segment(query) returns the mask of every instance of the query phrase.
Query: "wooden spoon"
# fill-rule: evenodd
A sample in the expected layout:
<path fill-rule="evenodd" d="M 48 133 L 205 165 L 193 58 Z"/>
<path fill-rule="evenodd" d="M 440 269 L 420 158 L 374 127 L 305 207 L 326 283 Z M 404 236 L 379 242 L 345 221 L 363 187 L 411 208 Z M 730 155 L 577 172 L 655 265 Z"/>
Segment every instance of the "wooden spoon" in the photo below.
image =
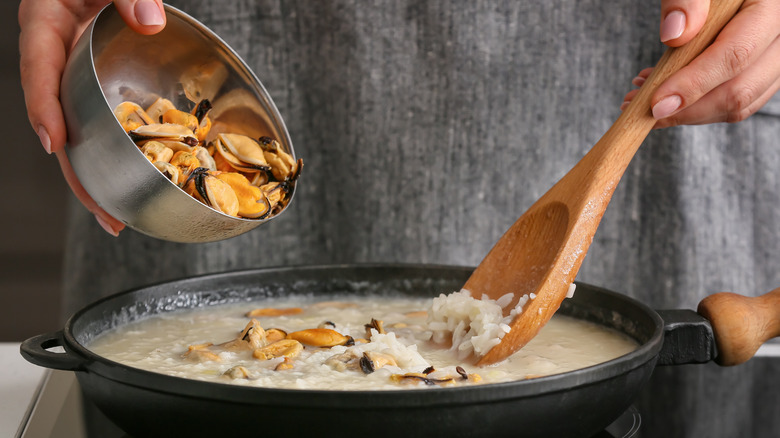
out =
<path fill-rule="evenodd" d="M 651 97 L 661 83 L 704 51 L 741 6 L 743 0 L 713 0 L 706 23 L 695 38 L 682 47 L 668 49 L 631 103 L 606 133 L 575 167 L 524 213 L 500 239 L 463 286 L 477 297 L 484 295 L 496 299 L 510 292 L 515 294 L 514 305 L 520 297 L 534 293 L 535 298 L 527 302 L 522 311 L 512 322 L 510 331 L 501 342 L 478 360 L 478 365 L 488 365 L 502 360 L 522 347 L 533 338 L 559 307 L 574 280 L 614 191 L 630 161 L 656 122 L 651 113 Z"/>

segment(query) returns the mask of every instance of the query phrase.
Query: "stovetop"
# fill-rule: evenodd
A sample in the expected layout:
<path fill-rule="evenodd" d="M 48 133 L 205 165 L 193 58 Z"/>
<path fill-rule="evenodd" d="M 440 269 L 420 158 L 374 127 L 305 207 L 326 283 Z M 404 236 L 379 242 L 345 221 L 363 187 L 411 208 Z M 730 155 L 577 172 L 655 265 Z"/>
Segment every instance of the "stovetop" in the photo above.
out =
<path fill-rule="evenodd" d="M 49 371 L 26 418 L 26 425 L 20 431 L 16 438 L 131 438 L 116 426 L 93 406 L 82 399 L 81 393 L 73 372 Z M 636 438 L 641 424 L 641 416 L 635 408 L 631 407 L 606 429 L 591 438 Z"/>

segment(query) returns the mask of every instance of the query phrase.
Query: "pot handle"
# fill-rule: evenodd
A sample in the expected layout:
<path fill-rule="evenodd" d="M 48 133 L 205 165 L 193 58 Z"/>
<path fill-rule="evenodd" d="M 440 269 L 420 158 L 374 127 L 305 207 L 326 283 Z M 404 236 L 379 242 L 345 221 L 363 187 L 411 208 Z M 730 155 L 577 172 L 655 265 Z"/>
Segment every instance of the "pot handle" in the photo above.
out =
<path fill-rule="evenodd" d="M 780 336 L 780 287 L 766 294 L 758 297 L 748 297 L 728 292 L 717 293 L 707 297 L 700 302 L 697 311 L 710 321 L 715 337 L 718 353 L 715 360 L 718 364 L 726 366 L 741 364 L 752 358 L 760 346 L 769 339 Z"/>
<path fill-rule="evenodd" d="M 81 371 L 85 369 L 86 360 L 72 352 L 65 349 L 62 329 L 56 332 L 43 334 L 25 340 L 20 347 L 20 353 L 26 360 L 36 365 L 59 370 L 72 371 Z M 62 347 L 64 351 L 58 352 L 50 350 L 56 347 Z"/>

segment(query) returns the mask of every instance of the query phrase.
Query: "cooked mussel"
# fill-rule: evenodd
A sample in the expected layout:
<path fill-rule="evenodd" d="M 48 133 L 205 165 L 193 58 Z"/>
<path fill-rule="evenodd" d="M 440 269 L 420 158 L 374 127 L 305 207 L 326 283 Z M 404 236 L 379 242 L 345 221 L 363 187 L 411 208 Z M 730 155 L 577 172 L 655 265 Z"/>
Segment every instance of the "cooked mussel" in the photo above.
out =
<path fill-rule="evenodd" d="M 269 171 L 271 168 L 265 158 L 264 151 L 256 141 L 249 137 L 241 134 L 236 134 L 222 133 L 217 136 L 217 149 L 230 164 L 240 170 L 257 171 Z"/>
<path fill-rule="evenodd" d="M 152 118 L 147 113 L 139 104 L 127 101 L 121 103 L 115 108 L 114 113 L 115 116 L 127 133 L 145 125 L 154 123 Z"/>
<path fill-rule="evenodd" d="M 141 147 L 141 151 L 152 163 L 159 162 L 170 162 L 170 161 L 174 154 L 174 151 L 167 147 L 163 143 L 156 141 L 148 141 Z"/>
<path fill-rule="evenodd" d="M 397 366 L 397 363 L 394 357 L 388 354 L 374 351 L 363 352 L 362 356 L 359 360 L 359 364 L 361 369 L 365 374 L 369 374 L 385 366 Z"/>
<path fill-rule="evenodd" d="M 265 136 L 259 138 L 259 144 L 262 148 L 264 157 L 266 161 L 271 167 L 271 171 L 273 175 L 277 180 L 282 181 L 292 177 L 296 171 L 296 163 L 292 156 L 281 149 L 280 144 L 275 140 L 269 137 Z"/>
<path fill-rule="evenodd" d="M 191 172 L 182 187 L 189 194 L 205 204 L 222 213 L 234 216 L 236 216 L 239 210 L 239 204 L 237 196 L 231 187 L 206 168 L 202 167 L 198 167 Z"/>
<path fill-rule="evenodd" d="M 208 99 L 201 99 L 189 112 L 178 109 L 170 100 L 159 97 L 145 110 L 139 105 L 131 101 L 121 102 L 115 109 L 114 114 L 125 130 L 141 151 L 157 169 L 189 194 L 205 204 L 225 214 L 252 219 L 263 219 L 279 213 L 288 202 L 303 165 L 302 160 L 295 161 L 293 157 L 283 149 L 277 140 L 265 135 L 256 140 L 244 134 L 228 132 L 211 133 L 212 123 L 209 115 L 213 107 Z"/>
<path fill-rule="evenodd" d="M 153 102 L 146 110 L 146 112 L 152 120 L 156 123 L 161 123 L 162 118 L 163 114 L 169 110 L 176 109 L 175 105 L 169 100 L 164 98 L 160 97 Z"/>
<path fill-rule="evenodd" d="M 169 123 L 154 123 L 140 126 L 128 132 L 130 136 L 134 141 L 138 142 L 150 140 L 157 140 L 178 141 L 191 146 L 197 145 L 198 141 L 191 129 L 179 124 Z"/>
<path fill-rule="evenodd" d="M 178 167 L 173 165 L 169 162 L 164 162 L 158 161 L 153 163 L 155 166 L 163 175 L 174 183 L 178 185 L 180 180 L 181 171 Z"/>

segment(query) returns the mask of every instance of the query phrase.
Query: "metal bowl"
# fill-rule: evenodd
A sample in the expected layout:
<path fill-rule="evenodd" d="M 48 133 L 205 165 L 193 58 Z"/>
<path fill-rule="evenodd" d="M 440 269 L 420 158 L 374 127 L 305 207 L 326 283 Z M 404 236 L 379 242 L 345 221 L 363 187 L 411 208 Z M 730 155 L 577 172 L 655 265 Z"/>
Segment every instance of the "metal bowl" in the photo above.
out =
<path fill-rule="evenodd" d="M 266 90 L 249 68 L 225 42 L 199 22 L 179 10 L 166 5 L 167 25 L 163 31 L 153 36 L 139 35 L 126 26 L 112 4 L 100 12 L 83 34 L 72 52 L 63 76 L 61 98 L 69 136 L 66 152 L 81 183 L 93 199 L 110 214 L 134 230 L 159 239 L 190 243 L 223 240 L 246 232 L 272 219 L 243 219 L 220 213 L 192 198 L 163 175 L 149 162 L 123 129 L 112 111 L 121 101 L 132 100 L 145 107 L 159 97 L 170 99 L 178 108 L 187 109 L 202 98 L 209 98 L 213 105 L 210 115 L 215 130 L 230 130 L 254 137 L 267 136 L 277 139 L 285 151 L 295 156 L 285 124 Z"/>

